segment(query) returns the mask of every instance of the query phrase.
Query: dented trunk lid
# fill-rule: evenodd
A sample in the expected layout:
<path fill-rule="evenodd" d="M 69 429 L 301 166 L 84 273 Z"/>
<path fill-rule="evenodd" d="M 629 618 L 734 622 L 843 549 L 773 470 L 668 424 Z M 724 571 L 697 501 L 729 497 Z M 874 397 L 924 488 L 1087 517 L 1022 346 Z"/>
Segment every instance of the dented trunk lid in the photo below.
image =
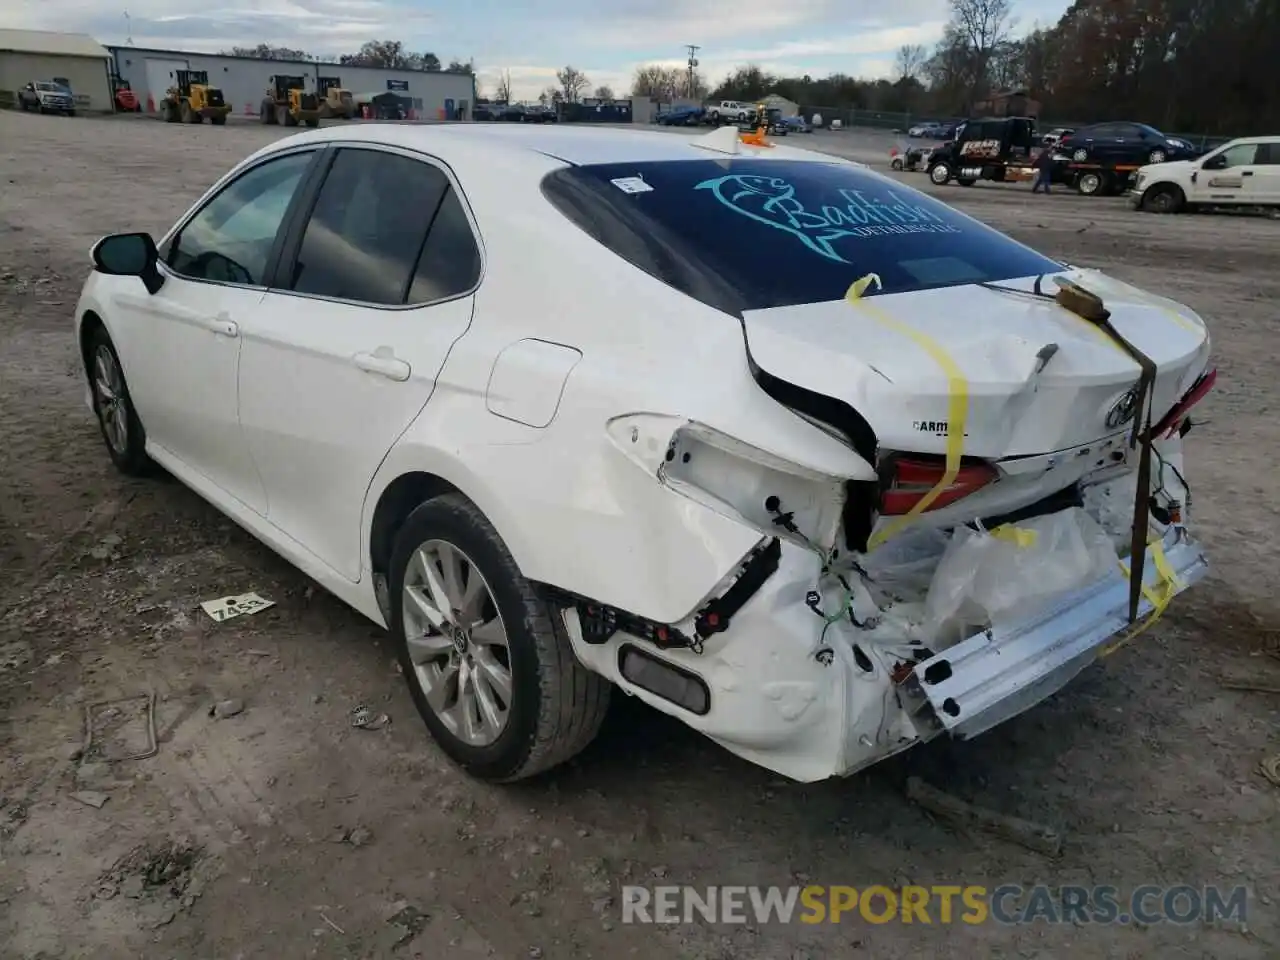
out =
<path fill-rule="evenodd" d="M 998 283 L 873 295 L 857 301 L 841 300 L 744 312 L 744 323 L 751 356 L 759 367 L 774 377 L 850 404 L 874 429 L 880 449 L 945 456 L 952 394 L 961 390 L 967 398 L 961 453 L 994 462 L 1003 476 L 993 487 L 928 515 L 936 523 L 1018 509 L 1103 469 L 1110 473 L 1127 465 L 1127 440 L 1136 412 L 1140 367 L 1104 330 L 1035 292 L 1036 277 Z M 1204 323 L 1188 309 L 1092 271 L 1074 270 L 1059 274 L 1103 298 L 1116 330 L 1158 365 L 1154 390 L 1153 423 L 1176 404 L 1206 367 L 1210 342 Z M 1057 286 L 1049 276 L 1040 280 L 1042 293 L 1055 293 Z"/>

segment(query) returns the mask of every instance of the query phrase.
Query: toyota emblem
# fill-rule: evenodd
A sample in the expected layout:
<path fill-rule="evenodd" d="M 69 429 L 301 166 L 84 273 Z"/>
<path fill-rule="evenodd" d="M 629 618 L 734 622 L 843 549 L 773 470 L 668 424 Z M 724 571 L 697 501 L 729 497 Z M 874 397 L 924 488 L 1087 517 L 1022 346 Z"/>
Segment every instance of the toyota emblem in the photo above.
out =
<path fill-rule="evenodd" d="M 1115 401 L 1106 413 L 1105 424 L 1108 429 L 1117 429 L 1132 421 L 1137 414 L 1140 397 L 1139 388 L 1135 386 L 1122 395 L 1119 399 Z"/>

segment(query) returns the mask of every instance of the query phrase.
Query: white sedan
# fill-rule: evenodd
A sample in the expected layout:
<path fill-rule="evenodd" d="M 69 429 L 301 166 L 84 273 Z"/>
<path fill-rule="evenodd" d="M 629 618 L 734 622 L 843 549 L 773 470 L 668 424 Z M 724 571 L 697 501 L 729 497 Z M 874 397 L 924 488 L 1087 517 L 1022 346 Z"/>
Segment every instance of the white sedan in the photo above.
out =
<path fill-rule="evenodd" d="M 1188 528 L 1181 451 L 1189 408 L 1213 382 L 1205 324 L 1188 308 L 1052 260 L 866 166 L 790 147 L 745 145 L 729 127 L 703 137 L 559 127 L 374 124 L 307 131 L 266 146 L 228 172 L 160 239 L 129 233 L 101 239 L 74 318 L 89 400 L 115 465 L 131 474 L 157 463 L 340 598 L 394 634 L 415 704 L 442 750 L 475 776 L 506 782 L 566 761 L 594 737 L 614 687 L 680 719 L 737 754 L 800 781 L 847 774 L 940 733 L 969 738 L 1042 700 L 1146 622 L 1207 569 Z"/>

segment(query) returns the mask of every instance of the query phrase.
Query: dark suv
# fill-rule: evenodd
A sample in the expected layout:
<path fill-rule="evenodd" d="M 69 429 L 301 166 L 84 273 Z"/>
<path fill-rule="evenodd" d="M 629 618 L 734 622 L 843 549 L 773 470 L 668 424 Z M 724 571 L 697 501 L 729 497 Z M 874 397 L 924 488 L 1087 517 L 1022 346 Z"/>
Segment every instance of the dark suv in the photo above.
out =
<path fill-rule="evenodd" d="M 1188 142 L 1167 136 L 1154 128 L 1144 124 L 1131 122 L 1108 122 L 1077 129 L 1061 139 L 1054 149 L 1055 154 L 1067 156 L 1072 162 L 1144 166 L 1174 160 L 1190 159 L 1198 155 L 1198 151 Z"/>

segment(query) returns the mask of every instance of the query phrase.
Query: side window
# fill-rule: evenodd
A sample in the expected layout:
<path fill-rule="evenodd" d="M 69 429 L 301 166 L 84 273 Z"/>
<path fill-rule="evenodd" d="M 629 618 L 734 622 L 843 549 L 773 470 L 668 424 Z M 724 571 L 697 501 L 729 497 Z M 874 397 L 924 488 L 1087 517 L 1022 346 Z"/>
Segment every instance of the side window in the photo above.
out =
<path fill-rule="evenodd" d="M 1263 165 L 1280 165 L 1280 142 L 1258 144 L 1256 157 L 1253 163 Z"/>
<path fill-rule="evenodd" d="M 1225 168 L 1239 167 L 1255 163 L 1255 157 L 1259 148 L 1257 144 L 1251 143 L 1241 143 L 1226 149 L 1222 154 Z"/>
<path fill-rule="evenodd" d="M 325 180 L 300 244 L 290 287 L 296 292 L 383 305 L 404 304 L 428 231 L 450 185 L 443 171 L 428 163 L 385 152 L 352 148 L 340 150 Z"/>
<path fill-rule="evenodd" d="M 223 189 L 192 218 L 171 242 L 165 261 L 172 270 L 188 278 L 262 286 L 272 248 L 291 201 L 314 155 L 306 152 L 271 160 L 253 168 Z"/>
<path fill-rule="evenodd" d="M 463 294 L 473 288 L 479 279 L 481 264 L 480 254 L 468 219 L 456 191 L 451 186 L 447 191 L 428 233 L 407 298 L 409 303 L 427 303 Z"/>

